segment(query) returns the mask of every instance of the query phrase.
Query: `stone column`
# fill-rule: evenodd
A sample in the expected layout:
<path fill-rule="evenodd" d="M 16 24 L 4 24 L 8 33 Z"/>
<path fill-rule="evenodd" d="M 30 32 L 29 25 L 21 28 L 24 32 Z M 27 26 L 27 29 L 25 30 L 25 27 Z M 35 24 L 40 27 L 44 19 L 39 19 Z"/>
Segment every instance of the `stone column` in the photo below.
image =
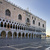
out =
<path fill-rule="evenodd" d="M 18 37 L 18 31 L 17 33 L 17 39 Z"/>
<path fill-rule="evenodd" d="M 1 30 L 0 32 L 0 39 L 1 37 Z"/>
<path fill-rule="evenodd" d="M 13 37 L 13 31 L 12 33 L 12 39 Z"/>
<path fill-rule="evenodd" d="M 4 27 L 4 21 L 3 23 L 3 29 Z"/>
<path fill-rule="evenodd" d="M 8 32 L 6 32 L 6 38 L 8 38 Z"/>
<path fill-rule="evenodd" d="M 25 34 L 25 39 L 26 37 L 26 32 Z"/>
<path fill-rule="evenodd" d="M 33 33 L 33 37 L 34 39 L 34 35 Z"/>
<path fill-rule="evenodd" d="M 13 28 L 13 23 L 12 25 L 12 30 Z"/>
<path fill-rule="evenodd" d="M 18 29 L 18 24 L 17 26 L 17 31 Z"/>
<path fill-rule="evenodd" d="M 28 34 L 28 39 L 29 37 L 29 32 Z"/>
<path fill-rule="evenodd" d="M 21 39 L 22 37 L 22 32 L 21 34 Z"/>

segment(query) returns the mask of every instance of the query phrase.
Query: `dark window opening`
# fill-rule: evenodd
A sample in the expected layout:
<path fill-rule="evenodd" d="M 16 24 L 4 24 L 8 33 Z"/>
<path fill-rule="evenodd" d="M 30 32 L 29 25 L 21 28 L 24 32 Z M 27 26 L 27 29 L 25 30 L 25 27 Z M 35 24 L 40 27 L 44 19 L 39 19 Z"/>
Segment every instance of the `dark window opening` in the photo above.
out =
<path fill-rule="evenodd" d="M 16 28 L 17 30 L 17 26 L 16 24 Z"/>
<path fill-rule="evenodd" d="M 7 26 L 9 29 L 9 22 Z"/>
<path fill-rule="evenodd" d="M 11 21 L 8 22 L 11 23 Z"/>
<path fill-rule="evenodd" d="M 43 26 L 44 28 L 44 23 Z"/>
<path fill-rule="evenodd" d="M 1 18 L 0 20 L 1 22 Z"/>
<path fill-rule="evenodd" d="M 10 27 L 12 28 L 12 23 Z"/>
<path fill-rule="evenodd" d="M 20 25 L 20 29 L 21 31 L 21 27 Z"/>
<path fill-rule="evenodd" d="M 0 3 L 2 4 L 1 0 Z"/>
<path fill-rule="evenodd" d="M 35 20 L 33 20 L 33 24 L 35 24 Z"/>
<path fill-rule="evenodd" d="M 19 30 L 19 25 L 18 28 Z"/>
<path fill-rule="evenodd" d="M 27 22 L 30 22 L 29 18 L 27 18 Z"/>
<path fill-rule="evenodd" d="M 40 22 L 39 21 L 38 26 L 40 26 Z"/>
<path fill-rule="evenodd" d="M 3 27 L 3 22 L 1 22 L 1 27 Z"/>
<path fill-rule="evenodd" d="M 3 21 L 5 21 L 4 19 Z"/>
<path fill-rule="evenodd" d="M 33 17 L 32 18 L 33 20 Z"/>
<path fill-rule="evenodd" d="M 7 16 L 11 16 L 11 14 L 10 10 L 7 9 L 5 12 L 5 13 Z"/>
<path fill-rule="evenodd" d="M 6 23 L 5 22 L 4 27 L 6 27 Z"/>
<path fill-rule="evenodd" d="M 8 22 L 8 20 L 5 21 Z"/>
<path fill-rule="evenodd" d="M 20 13 L 18 16 L 19 21 L 20 20 L 22 20 L 22 17 Z"/>
<path fill-rule="evenodd" d="M 15 29 L 15 25 L 13 25 L 13 29 Z"/>

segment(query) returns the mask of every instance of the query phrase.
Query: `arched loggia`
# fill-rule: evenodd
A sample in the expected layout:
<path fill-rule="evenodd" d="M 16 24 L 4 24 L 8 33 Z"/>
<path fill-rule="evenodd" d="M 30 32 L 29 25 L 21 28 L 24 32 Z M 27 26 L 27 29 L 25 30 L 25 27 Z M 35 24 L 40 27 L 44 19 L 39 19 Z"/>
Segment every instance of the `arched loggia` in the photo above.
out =
<path fill-rule="evenodd" d="M 14 31 L 13 37 L 16 38 L 17 37 L 17 33 L 15 32 Z"/>
<path fill-rule="evenodd" d="M 25 37 L 25 34 L 23 32 L 22 37 Z"/>
<path fill-rule="evenodd" d="M 21 37 L 21 33 L 19 31 L 18 35 L 18 38 Z"/>
<path fill-rule="evenodd" d="M 29 34 L 29 39 L 31 36 L 31 34 Z"/>
<path fill-rule="evenodd" d="M 26 33 L 26 39 L 28 37 L 28 33 Z"/>
<path fill-rule="evenodd" d="M 12 36 L 12 32 L 10 30 L 8 33 L 8 38 L 11 38 Z"/>
<path fill-rule="evenodd" d="M 4 31 L 1 32 L 1 37 L 4 38 L 6 37 L 6 32 Z"/>

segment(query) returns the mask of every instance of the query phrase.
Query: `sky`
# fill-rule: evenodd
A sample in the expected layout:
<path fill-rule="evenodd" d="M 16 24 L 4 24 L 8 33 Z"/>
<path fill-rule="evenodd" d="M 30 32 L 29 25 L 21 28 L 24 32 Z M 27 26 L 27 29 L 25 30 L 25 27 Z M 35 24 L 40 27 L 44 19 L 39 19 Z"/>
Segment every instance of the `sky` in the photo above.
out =
<path fill-rule="evenodd" d="M 40 17 L 41 18 L 46 21 L 46 34 L 49 35 L 50 35 L 50 0 L 7 0 L 9 1 L 22 8 L 22 9 L 26 9 L 29 8 L 29 11 L 36 16 Z"/>

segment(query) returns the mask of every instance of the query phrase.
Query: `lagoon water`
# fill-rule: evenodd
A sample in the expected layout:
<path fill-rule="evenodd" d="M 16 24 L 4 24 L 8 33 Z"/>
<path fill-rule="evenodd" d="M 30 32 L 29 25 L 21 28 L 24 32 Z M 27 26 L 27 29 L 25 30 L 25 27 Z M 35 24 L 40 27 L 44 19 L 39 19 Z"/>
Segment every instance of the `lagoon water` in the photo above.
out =
<path fill-rule="evenodd" d="M 0 50 L 46 50 L 50 50 L 50 42 L 50 38 L 45 38 L 47 39 L 43 38 L 44 39 L 37 38 L 31 39 L 33 38 L 27 39 L 29 38 L 21 38 L 23 39 L 19 38 L 15 38 L 11 39 L 13 38 L 9 38 L 5 39 L 7 38 L 1 39 L 0 37 Z M 48 49 L 48 48 L 49 48 L 49 49 Z"/>

